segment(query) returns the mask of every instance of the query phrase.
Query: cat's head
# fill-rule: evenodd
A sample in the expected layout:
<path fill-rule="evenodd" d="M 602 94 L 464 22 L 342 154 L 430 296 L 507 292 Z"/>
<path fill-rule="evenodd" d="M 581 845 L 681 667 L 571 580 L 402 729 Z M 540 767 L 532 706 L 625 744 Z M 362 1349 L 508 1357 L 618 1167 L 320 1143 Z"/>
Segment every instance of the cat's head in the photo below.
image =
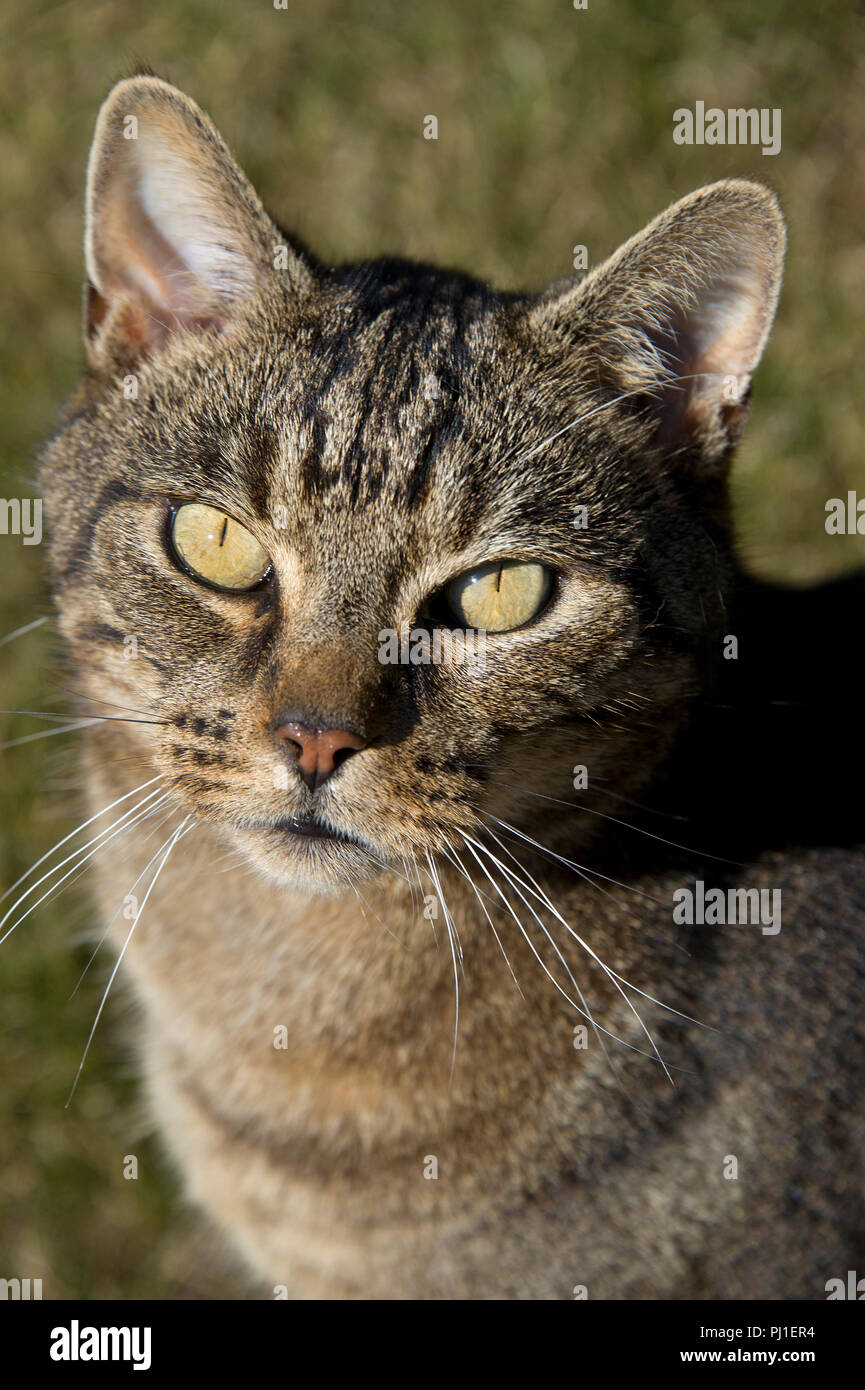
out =
<path fill-rule="evenodd" d="M 730 179 L 680 200 L 595 270 L 536 295 L 502 294 L 463 275 L 395 260 L 325 267 L 272 221 L 209 121 L 187 97 L 153 77 L 120 82 L 100 112 L 90 162 L 87 199 L 86 376 L 42 462 L 55 595 L 72 660 L 88 695 L 161 722 L 104 725 L 136 764 L 162 774 L 176 801 L 200 819 L 216 823 L 267 872 L 311 888 L 334 887 L 436 848 L 465 849 L 464 838 L 499 823 L 573 842 L 594 828 L 590 818 L 556 805 L 632 790 L 653 773 L 719 646 L 731 563 L 724 471 L 747 412 L 749 382 L 770 328 L 780 284 L 785 230 L 774 196 L 759 184 Z"/>

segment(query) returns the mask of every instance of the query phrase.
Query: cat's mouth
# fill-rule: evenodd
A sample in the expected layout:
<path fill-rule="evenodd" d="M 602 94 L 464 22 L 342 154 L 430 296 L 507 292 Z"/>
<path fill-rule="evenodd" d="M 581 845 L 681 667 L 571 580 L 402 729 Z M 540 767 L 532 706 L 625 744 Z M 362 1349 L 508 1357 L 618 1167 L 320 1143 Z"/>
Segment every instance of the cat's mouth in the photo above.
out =
<path fill-rule="evenodd" d="M 259 822 L 239 832 L 239 837 L 251 858 L 269 873 L 287 885 L 317 892 L 342 891 L 348 883 L 371 876 L 387 866 L 384 860 L 388 857 L 367 842 L 312 816 L 304 817 L 284 817 L 270 822 Z"/>
<path fill-rule="evenodd" d="M 360 847 L 360 842 L 344 832 L 335 830 L 324 823 L 314 818 L 286 818 L 271 825 L 271 829 L 284 834 L 288 837 L 303 837 L 329 840 Z"/>

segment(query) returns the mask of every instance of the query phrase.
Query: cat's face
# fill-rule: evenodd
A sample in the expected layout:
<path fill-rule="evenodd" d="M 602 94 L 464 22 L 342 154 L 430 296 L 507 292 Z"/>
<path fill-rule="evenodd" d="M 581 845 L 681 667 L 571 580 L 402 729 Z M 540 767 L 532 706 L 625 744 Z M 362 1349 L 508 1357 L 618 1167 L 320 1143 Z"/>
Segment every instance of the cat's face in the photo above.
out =
<path fill-rule="evenodd" d="M 584 281 L 558 285 L 542 297 L 503 295 L 458 275 L 392 261 L 327 270 L 273 226 L 210 125 L 187 99 L 153 78 L 119 84 L 102 110 L 91 162 L 88 219 L 88 377 L 43 461 L 43 489 L 52 527 L 53 584 L 73 662 L 91 699 L 110 701 L 157 723 L 117 724 L 126 746 L 196 818 L 214 822 L 265 871 L 308 888 L 336 888 L 414 855 L 456 848 L 498 820 L 530 831 L 546 819 L 572 842 L 591 831 L 586 815 L 563 822 L 552 797 L 573 800 L 574 767 L 587 768 L 586 806 L 594 792 L 638 787 L 663 754 L 718 630 L 729 569 L 722 467 L 744 419 L 747 385 L 770 326 L 779 280 L 784 231 L 773 197 L 755 184 L 727 182 L 685 199 Z"/>

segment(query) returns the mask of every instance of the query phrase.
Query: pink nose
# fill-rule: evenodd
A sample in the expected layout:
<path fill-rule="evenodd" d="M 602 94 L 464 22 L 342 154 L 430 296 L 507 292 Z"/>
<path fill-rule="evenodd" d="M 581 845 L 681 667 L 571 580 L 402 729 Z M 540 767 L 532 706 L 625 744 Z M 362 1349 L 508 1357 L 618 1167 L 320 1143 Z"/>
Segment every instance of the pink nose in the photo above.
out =
<path fill-rule="evenodd" d="M 352 754 L 366 747 L 366 741 L 349 731 L 338 729 L 317 729 L 299 722 L 288 722 L 278 727 L 275 732 L 277 737 L 287 744 L 293 755 L 302 780 L 312 790 L 316 790 Z"/>

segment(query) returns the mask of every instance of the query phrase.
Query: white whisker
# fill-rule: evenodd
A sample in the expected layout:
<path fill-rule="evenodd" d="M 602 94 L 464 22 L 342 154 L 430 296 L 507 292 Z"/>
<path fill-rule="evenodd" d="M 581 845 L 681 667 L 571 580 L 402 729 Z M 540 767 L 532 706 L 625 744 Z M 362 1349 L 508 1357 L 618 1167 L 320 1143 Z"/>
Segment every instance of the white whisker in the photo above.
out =
<path fill-rule="evenodd" d="M 642 890 L 583 865 L 543 846 L 540 842 L 523 832 L 509 823 L 478 807 L 479 813 L 486 816 L 512 835 L 518 837 L 536 849 L 540 853 L 561 863 L 575 871 L 581 878 L 613 901 L 617 901 L 608 891 L 594 881 L 594 877 L 599 877 L 610 883 L 641 896 L 660 906 L 660 900 Z"/>
<path fill-rule="evenodd" d="M 652 1046 L 653 1051 L 672 1085 L 673 1079 L 659 1051 L 651 1033 L 614 973 L 601 959 L 589 944 L 567 922 L 558 911 L 533 877 L 523 865 L 519 865 L 522 872 L 537 891 L 533 893 L 561 923 L 569 933 L 613 982 L 615 987 L 637 1020 Z M 513 858 L 509 850 L 493 835 L 502 850 Z M 506 867 L 500 863 L 501 870 L 511 879 L 512 875 Z M 532 892 L 528 882 L 524 884 L 528 891 Z"/>
<path fill-rule="evenodd" d="M 98 1008 L 65 1108 L 70 1104 L 87 1057 L 92 1040 L 111 987 L 121 964 L 135 928 L 141 916 L 153 888 L 176 843 L 187 831 L 192 829 L 196 823 L 189 824 L 191 817 L 187 816 L 170 838 L 162 858 L 150 882 L 127 935 L 110 976 Z"/>
<path fill-rule="evenodd" d="M 165 846 L 164 841 L 150 859 L 133 883 L 121 902 L 114 915 L 108 923 L 102 935 L 93 950 L 71 994 L 70 999 L 74 997 L 114 923 L 122 911 L 127 899 L 132 895 L 139 884 Z"/>
<path fill-rule="evenodd" d="M 6 750 L 32 742 L 82 729 L 103 721 L 99 718 L 92 717 L 70 723 L 58 728 L 54 728 L 23 736 L 0 744 L 0 751 Z"/>
<path fill-rule="evenodd" d="M 551 935 L 535 911 L 525 898 L 517 885 L 513 884 L 517 892 L 537 922 L 562 964 L 580 1000 L 579 1004 L 574 1001 L 550 972 L 513 908 L 475 851 L 474 845 L 489 857 L 506 875 L 507 869 L 489 849 L 462 832 L 471 853 L 514 919 L 527 944 L 549 980 L 575 1011 L 587 1019 L 598 1037 L 599 1043 L 615 1074 L 614 1068 L 599 1033 L 604 1033 L 615 1041 L 627 1046 L 624 1041 L 608 1030 L 598 1025 L 578 984 Z"/>
<path fill-rule="evenodd" d="M 0 902 L 4 901 L 12 892 L 34 872 L 36 868 L 71 839 L 101 817 L 107 814 L 115 807 L 163 778 L 159 775 L 139 785 L 90 817 L 63 838 L 44 854 L 0 896 Z"/>
<path fill-rule="evenodd" d="M 452 918 L 443 894 L 439 880 L 430 854 L 427 849 L 425 855 L 430 874 L 436 889 L 445 917 L 445 922 L 452 959 L 455 993 L 455 1017 L 453 1050 L 448 1089 L 448 1097 L 452 1089 L 456 1061 L 459 1025 L 460 996 L 459 991 L 459 972 L 457 962 L 457 958 L 451 926 Z M 460 962 L 462 957 L 460 952 Z"/>
<path fill-rule="evenodd" d="M 525 998 L 509 959 L 483 900 L 486 896 L 476 885 L 459 859 L 457 854 L 442 845 L 442 851 L 469 885 L 474 893 L 482 910 L 507 966 L 516 987 L 521 996 Z"/>
<path fill-rule="evenodd" d="M 700 1021 L 679 1011 L 650 995 L 622 977 L 610 967 L 604 965 L 603 967 L 612 978 L 619 980 L 627 987 L 659 1007 L 681 1018 L 686 1021 L 691 1022 L 710 1031 L 717 1031 L 710 1025 L 704 1024 Z M 543 846 L 539 846 L 538 842 L 523 834 L 515 828 L 502 821 L 498 821 L 499 824 L 512 831 L 523 839 L 528 840 L 530 844 L 534 845 L 539 849 L 543 850 Z M 507 848 L 501 841 L 498 836 L 493 835 L 493 837 L 503 850 L 518 866 L 524 872 L 528 874 L 524 867 Z M 600 891 L 607 892 L 598 885 L 592 885 Z M 659 900 L 653 899 L 651 900 L 656 902 Z M 612 897 L 609 893 L 605 895 Z M 535 883 L 534 878 L 531 882 Z M 494 817 L 492 818 L 498 820 L 498 818 Z"/>
<path fill-rule="evenodd" d="M 0 641 L 0 647 L 35 629 L 49 621 L 48 617 L 42 617 L 22 626 L 3 637 Z"/>
<path fill-rule="evenodd" d="M 0 938 L 0 945 L 38 906 L 55 892 L 72 874 L 119 834 L 125 833 L 169 797 L 170 793 L 159 793 L 157 788 L 110 827 L 111 833 L 103 832 L 50 870 L 26 890 L 0 920 L 0 929 L 30 894 L 71 860 L 83 855 L 73 867 L 50 887 Z M 154 795 L 160 798 L 142 813 L 141 807 Z M 130 816 L 134 817 L 127 825 L 123 824 Z M 90 853 L 83 853 L 90 848 Z"/>

